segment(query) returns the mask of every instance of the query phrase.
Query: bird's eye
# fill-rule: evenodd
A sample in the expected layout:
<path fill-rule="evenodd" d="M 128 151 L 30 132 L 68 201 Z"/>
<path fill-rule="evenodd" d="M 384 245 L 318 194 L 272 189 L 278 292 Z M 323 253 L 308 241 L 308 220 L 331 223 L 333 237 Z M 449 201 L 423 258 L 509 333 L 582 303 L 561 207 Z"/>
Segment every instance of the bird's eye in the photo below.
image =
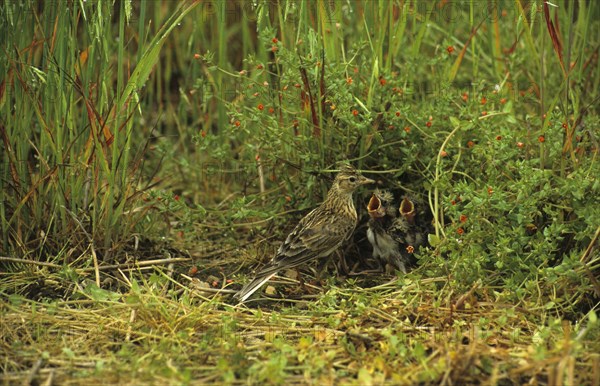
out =
<path fill-rule="evenodd" d="M 355 177 L 351 177 L 350 176 L 349 181 L 353 183 L 356 182 L 357 178 Z"/>

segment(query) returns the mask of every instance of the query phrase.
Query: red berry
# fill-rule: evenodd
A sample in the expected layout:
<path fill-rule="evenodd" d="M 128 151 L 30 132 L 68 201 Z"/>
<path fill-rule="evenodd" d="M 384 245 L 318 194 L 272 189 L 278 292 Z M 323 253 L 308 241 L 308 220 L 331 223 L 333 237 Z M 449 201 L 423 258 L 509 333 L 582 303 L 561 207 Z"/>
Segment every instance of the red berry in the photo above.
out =
<path fill-rule="evenodd" d="M 261 104 L 258 104 L 257 108 L 262 111 L 263 109 L 264 111 L 264 106 L 261 102 Z"/>

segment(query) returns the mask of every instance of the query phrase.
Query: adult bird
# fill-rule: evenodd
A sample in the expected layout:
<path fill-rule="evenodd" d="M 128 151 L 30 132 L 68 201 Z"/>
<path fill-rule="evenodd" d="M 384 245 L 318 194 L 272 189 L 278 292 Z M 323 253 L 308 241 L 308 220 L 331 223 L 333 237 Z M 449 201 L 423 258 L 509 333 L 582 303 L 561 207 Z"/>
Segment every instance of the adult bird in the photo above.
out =
<path fill-rule="evenodd" d="M 427 242 L 427 227 L 417 221 L 415 206 L 414 202 L 408 197 L 404 197 L 397 209 L 394 203 L 394 197 L 390 192 L 376 190 L 373 194 L 367 207 L 370 218 L 368 224 L 367 237 L 373 248 L 373 257 L 386 265 L 388 264 L 406 274 L 406 266 L 410 262 L 412 254 Z"/>
<path fill-rule="evenodd" d="M 253 279 L 234 295 L 242 303 L 279 271 L 299 266 L 313 260 L 329 256 L 351 237 L 357 223 L 357 215 L 352 196 L 353 192 L 362 185 L 376 182 L 365 177 L 351 165 L 343 164 L 335 178 L 325 200 L 302 219 L 288 236 L 269 264 L 257 273 Z"/>

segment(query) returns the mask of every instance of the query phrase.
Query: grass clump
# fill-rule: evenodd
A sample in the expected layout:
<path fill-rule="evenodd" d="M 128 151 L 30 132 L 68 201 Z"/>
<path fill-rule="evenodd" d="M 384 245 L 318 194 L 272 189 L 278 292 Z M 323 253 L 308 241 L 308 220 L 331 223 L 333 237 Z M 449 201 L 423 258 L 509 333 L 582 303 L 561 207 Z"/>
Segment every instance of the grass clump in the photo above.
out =
<path fill-rule="evenodd" d="M 248 3 L 221 1 L 210 3 L 74 3 L 69 7 L 10 2 L 0 6 L 4 56 L 0 60 L 1 203 L 0 287 L 2 323 L 0 342 L 2 377 L 7 382 L 215 383 L 424 384 L 434 383 L 545 384 L 595 384 L 600 382 L 597 309 L 600 293 L 597 245 L 600 232 L 598 165 L 599 7 L 593 2 L 569 2 L 555 6 L 541 2 L 312 2 Z M 364 233 L 366 190 L 357 198 L 361 222 L 344 256 L 356 271 L 325 275 L 320 282 L 304 271 L 304 287 L 289 272 L 273 281 L 268 301 L 263 295 L 245 305 L 234 305 L 229 297 L 260 263 L 269 259 L 297 220 L 324 197 L 335 162 L 348 159 L 397 195 L 409 194 L 432 220 L 428 246 L 416 252 L 414 268 L 407 275 L 353 274 L 372 265 Z"/>

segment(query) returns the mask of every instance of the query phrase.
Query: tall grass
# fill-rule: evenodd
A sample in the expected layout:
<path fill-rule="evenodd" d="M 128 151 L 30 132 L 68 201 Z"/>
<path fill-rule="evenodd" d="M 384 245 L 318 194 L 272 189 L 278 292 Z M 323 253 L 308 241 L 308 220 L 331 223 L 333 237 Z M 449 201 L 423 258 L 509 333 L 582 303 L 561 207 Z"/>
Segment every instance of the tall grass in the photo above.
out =
<path fill-rule="evenodd" d="M 131 3 L 123 2 L 114 7 L 108 2 L 74 3 L 72 7 L 55 6 L 50 2 L 42 4 L 32 1 L 27 3 L 7 2 L 2 6 L 3 29 L 7 37 L 1 66 L 4 76 L 0 126 L 4 147 L 0 183 L 3 198 L 1 205 L 3 253 L 39 260 L 54 259 L 66 262 L 82 260 L 84 264 L 97 264 L 98 253 L 106 260 L 114 259 L 120 248 L 136 231 L 148 208 L 140 204 L 140 194 L 150 184 L 141 174 L 142 155 L 148 140 L 147 131 L 134 124 L 134 116 L 141 111 L 139 90 L 144 86 L 151 71 L 157 62 L 165 40 L 186 14 L 198 4 L 192 3 L 178 5 L 146 44 L 130 32 L 133 13 Z M 144 16 L 148 4 L 144 1 L 137 11 Z M 141 17 L 139 31 L 145 21 Z"/>

